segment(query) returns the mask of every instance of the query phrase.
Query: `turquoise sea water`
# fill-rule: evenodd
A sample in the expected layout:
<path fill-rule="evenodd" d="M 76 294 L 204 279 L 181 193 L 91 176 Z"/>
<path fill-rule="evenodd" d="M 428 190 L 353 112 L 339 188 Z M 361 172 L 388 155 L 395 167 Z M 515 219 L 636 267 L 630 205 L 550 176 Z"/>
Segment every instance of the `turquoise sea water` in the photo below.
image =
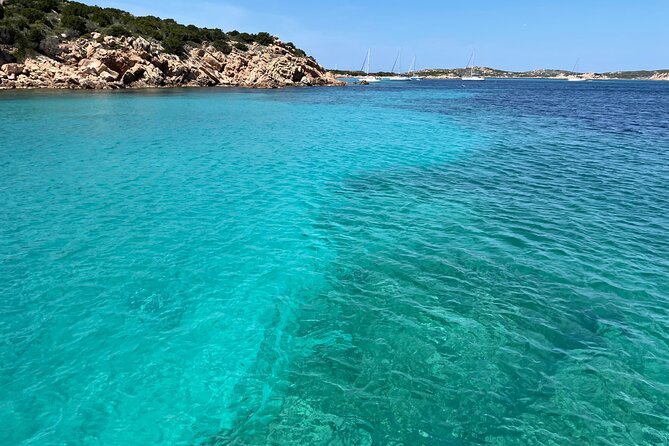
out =
<path fill-rule="evenodd" d="M 311 445 L 652 445 L 669 443 L 669 83 L 607 82 L 574 85 L 556 81 L 489 81 L 464 85 L 458 81 L 427 81 L 402 85 L 273 91 L 183 90 L 106 93 L 1 92 L 0 104 L 0 445 L 19 445 Z"/>

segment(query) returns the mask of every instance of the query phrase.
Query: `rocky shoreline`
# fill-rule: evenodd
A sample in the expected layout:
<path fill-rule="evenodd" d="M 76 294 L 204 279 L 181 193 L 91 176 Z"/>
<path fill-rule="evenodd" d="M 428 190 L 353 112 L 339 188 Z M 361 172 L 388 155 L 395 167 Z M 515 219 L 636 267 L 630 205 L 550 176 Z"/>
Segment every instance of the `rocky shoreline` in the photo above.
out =
<path fill-rule="evenodd" d="M 655 74 L 648 79 L 650 80 L 660 80 L 669 81 L 669 73 L 657 73 Z"/>
<path fill-rule="evenodd" d="M 484 67 L 477 67 L 475 70 L 476 74 L 487 78 L 506 79 L 542 79 L 565 80 L 576 73 L 560 70 L 536 70 L 524 72 L 514 72 L 495 69 Z M 584 73 L 577 75 L 586 80 L 639 80 L 662 81 L 669 81 L 669 71 L 665 70 L 657 71 L 627 72 L 591 73 Z M 455 80 L 460 79 L 464 75 L 468 75 L 469 71 L 462 68 L 455 68 L 451 69 L 427 69 L 414 72 L 425 79 L 440 80 Z M 355 78 L 361 75 L 359 72 L 351 72 L 339 71 L 335 73 L 340 77 L 348 77 Z M 392 73 L 376 73 L 375 76 L 387 76 L 392 75 Z"/>
<path fill-rule="evenodd" d="M 41 54 L 28 58 L 22 63 L 8 63 L 11 59 L 11 47 L 0 48 L 0 79 L 0 89 L 108 89 L 174 87 L 200 87 L 221 86 L 259 88 L 277 88 L 293 86 L 339 86 L 345 85 L 317 63 L 313 58 L 297 56 L 279 40 L 268 46 L 251 44 L 245 52 L 233 47 L 229 54 L 225 54 L 206 42 L 194 47 L 185 47 L 181 56 L 167 53 L 159 43 L 149 41 L 141 37 L 115 37 L 92 33 L 91 37 L 59 43 L 58 56 L 51 58 Z"/>

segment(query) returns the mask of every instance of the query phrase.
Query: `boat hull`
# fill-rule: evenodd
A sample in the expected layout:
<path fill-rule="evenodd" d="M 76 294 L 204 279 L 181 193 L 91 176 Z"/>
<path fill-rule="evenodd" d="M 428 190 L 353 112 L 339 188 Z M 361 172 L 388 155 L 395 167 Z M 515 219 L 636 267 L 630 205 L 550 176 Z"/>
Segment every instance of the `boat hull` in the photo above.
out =
<path fill-rule="evenodd" d="M 394 76 L 390 77 L 384 77 L 383 80 L 386 81 L 408 81 L 412 80 L 408 77 L 398 76 Z"/>

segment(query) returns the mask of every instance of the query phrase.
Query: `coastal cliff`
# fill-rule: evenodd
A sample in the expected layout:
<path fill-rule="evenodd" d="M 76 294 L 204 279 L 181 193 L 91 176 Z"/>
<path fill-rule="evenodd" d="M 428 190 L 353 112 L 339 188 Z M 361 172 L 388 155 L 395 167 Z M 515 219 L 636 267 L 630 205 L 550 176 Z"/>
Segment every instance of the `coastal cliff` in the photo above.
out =
<path fill-rule="evenodd" d="M 59 44 L 58 59 L 39 54 L 29 57 L 22 63 L 6 63 L 0 67 L 0 88 L 37 88 L 104 89 L 195 86 L 234 86 L 260 88 L 274 88 L 292 86 L 322 86 L 343 84 L 311 58 L 294 55 L 279 40 L 267 46 L 252 43 L 245 52 L 233 47 L 228 55 L 206 42 L 194 47 L 187 46 L 181 55 L 168 54 L 158 42 L 151 42 L 141 37 L 113 37 L 95 33 L 88 39 L 83 38 Z"/>
<path fill-rule="evenodd" d="M 232 86 L 258 88 L 276 88 L 292 86 L 331 86 L 344 84 L 291 42 L 285 43 L 268 33 L 249 34 L 236 31 L 224 32 L 220 29 L 181 25 L 173 20 L 151 16 L 137 17 L 124 11 L 61 0 L 0 0 L 0 89 L 29 88 L 102 89 L 196 86 Z"/>

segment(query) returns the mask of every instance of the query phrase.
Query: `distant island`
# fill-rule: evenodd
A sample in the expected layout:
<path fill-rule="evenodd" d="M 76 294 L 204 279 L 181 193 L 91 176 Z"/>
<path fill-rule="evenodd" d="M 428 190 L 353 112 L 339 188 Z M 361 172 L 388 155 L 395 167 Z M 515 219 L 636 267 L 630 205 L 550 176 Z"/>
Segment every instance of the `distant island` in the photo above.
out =
<path fill-rule="evenodd" d="M 564 79 L 577 74 L 571 71 L 548 69 L 543 69 L 521 72 L 517 72 L 497 69 L 486 67 L 475 67 L 474 69 L 477 75 L 493 78 L 524 79 L 534 78 L 549 79 Z M 578 76 L 588 79 L 595 80 L 669 80 L 669 69 L 664 70 L 644 71 L 621 71 L 601 73 L 582 73 Z M 428 79 L 457 79 L 470 73 L 469 68 L 451 68 L 449 69 L 424 69 L 412 73 Z M 331 70 L 332 73 L 339 77 L 360 77 L 366 75 L 361 71 Z M 383 72 L 369 74 L 380 77 L 387 76 L 396 76 L 397 73 Z"/>
<path fill-rule="evenodd" d="M 233 86 L 263 88 L 274 88 L 290 86 L 323 86 L 344 84 L 291 42 L 285 43 L 266 32 L 254 34 L 180 24 L 173 20 L 151 16 L 139 17 L 118 9 L 106 8 L 61 0 L 0 0 L 0 89 L 27 88 L 96 89 L 193 86 Z"/>

